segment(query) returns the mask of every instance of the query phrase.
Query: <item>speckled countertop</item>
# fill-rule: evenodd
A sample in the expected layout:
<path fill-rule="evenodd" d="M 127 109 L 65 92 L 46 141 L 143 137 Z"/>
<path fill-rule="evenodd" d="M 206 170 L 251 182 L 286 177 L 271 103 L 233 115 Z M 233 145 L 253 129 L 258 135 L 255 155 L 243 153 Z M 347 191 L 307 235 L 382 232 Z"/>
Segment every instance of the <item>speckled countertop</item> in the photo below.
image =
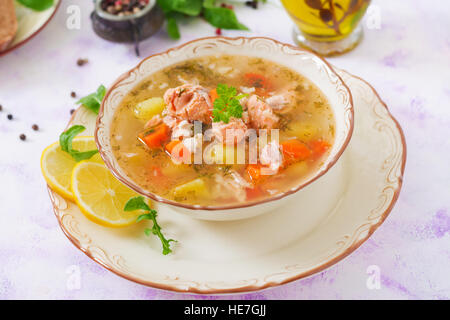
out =
<path fill-rule="evenodd" d="M 404 129 L 408 147 L 408 157 L 402 193 L 390 216 L 368 241 L 342 262 L 312 277 L 260 292 L 225 297 L 235 299 L 371 299 L 375 298 L 398 299 L 450 299 L 450 293 L 450 99 L 450 5 L 445 1 L 398 0 L 394 1 L 373 1 L 373 17 L 380 16 L 380 25 L 365 21 L 365 38 L 359 47 L 344 56 L 328 59 L 331 63 L 365 79 L 376 88 Z M 215 299 L 220 297 L 177 294 L 144 287 L 125 280 L 103 269 L 74 247 L 61 231 L 53 213 L 39 165 L 39 158 L 44 147 L 55 141 L 69 119 L 74 102 L 69 93 L 74 90 L 80 96 L 91 93 L 101 82 L 108 86 L 121 74 L 137 64 L 139 60 L 130 46 L 113 44 L 98 38 L 91 29 L 89 15 L 94 5 L 88 0 L 63 0 L 59 11 L 44 31 L 22 47 L 0 58 L 0 103 L 3 107 L 0 120 L 0 299 L 30 298 L 84 299 Z M 251 28 L 251 32 L 224 31 L 223 35 L 263 35 L 291 44 L 291 22 L 276 0 L 257 11 L 239 6 L 237 10 L 240 19 Z M 216 30 L 200 20 L 182 25 L 182 39 L 176 42 L 168 39 L 163 30 L 141 45 L 142 56 L 151 55 L 195 38 L 214 35 Z M 82 10 L 81 30 L 67 30 L 67 6 L 77 4 Z M 368 285 L 368 267 L 374 265 L 380 273 L 379 290 Z M 75 288 L 67 282 L 74 269 L 80 274 L 80 286 Z M 75 62 L 81 57 L 89 59 L 89 63 L 80 68 Z M 21 133 L 28 135 L 26 143 L 18 140 Z M 31 127 L 36 122 L 41 130 L 35 133 Z M 7 120 L 7 113 L 15 115 L 12 121 Z"/>

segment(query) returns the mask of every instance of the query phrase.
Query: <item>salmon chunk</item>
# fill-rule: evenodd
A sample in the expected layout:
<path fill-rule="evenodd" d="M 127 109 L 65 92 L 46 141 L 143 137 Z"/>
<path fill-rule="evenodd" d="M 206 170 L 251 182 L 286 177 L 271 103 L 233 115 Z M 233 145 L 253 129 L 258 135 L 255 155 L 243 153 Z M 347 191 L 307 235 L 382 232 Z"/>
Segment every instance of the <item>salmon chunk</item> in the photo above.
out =
<path fill-rule="evenodd" d="M 282 154 L 278 142 L 272 141 L 262 148 L 260 155 L 260 162 L 264 165 L 268 167 L 263 169 L 265 169 L 264 175 L 272 175 L 278 173 L 283 161 Z"/>
<path fill-rule="evenodd" d="M 250 123 L 253 128 L 258 129 L 271 129 L 275 127 L 279 120 L 278 116 L 275 115 L 272 108 L 266 103 L 262 100 L 256 95 L 251 95 L 246 104 L 249 116 Z"/>
<path fill-rule="evenodd" d="M 192 137 L 193 135 L 193 130 L 194 125 L 188 121 L 187 120 L 183 120 L 178 123 L 172 128 L 172 132 L 171 139 L 174 140 L 178 140 L 181 138 L 185 138 Z"/>
<path fill-rule="evenodd" d="M 245 137 L 247 131 L 247 127 L 243 120 L 237 118 L 231 117 L 228 123 L 224 123 L 223 121 L 217 122 L 212 122 L 212 131 L 214 135 L 217 139 L 223 143 L 228 144 L 236 144 L 242 141 Z"/>
<path fill-rule="evenodd" d="M 288 90 L 286 90 L 278 94 L 274 95 L 273 95 L 265 99 L 265 102 L 274 110 L 278 113 L 284 114 L 290 112 L 293 108 L 295 104 L 295 96 L 293 92 Z"/>
<path fill-rule="evenodd" d="M 175 88 L 168 89 L 164 95 L 164 100 L 166 104 L 166 108 L 163 114 L 175 117 L 180 120 L 196 121 L 200 121 L 206 124 L 210 124 L 212 121 L 212 113 L 213 105 L 211 101 L 207 90 L 203 86 L 189 84 L 185 84 Z"/>
<path fill-rule="evenodd" d="M 250 183 L 245 180 L 239 173 L 234 170 L 230 170 L 226 176 L 219 174 L 214 174 L 213 178 L 215 182 L 214 187 L 214 193 L 217 198 L 221 198 L 225 195 L 227 196 L 231 195 L 238 201 L 243 203 L 246 199 L 246 188 L 252 187 Z"/>
<path fill-rule="evenodd" d="M 159 114 L 154 116 L 148 121 L 147 122 L 144 127 L 146 129 L 156 126 L 163 122 L 163 120 Z"/>

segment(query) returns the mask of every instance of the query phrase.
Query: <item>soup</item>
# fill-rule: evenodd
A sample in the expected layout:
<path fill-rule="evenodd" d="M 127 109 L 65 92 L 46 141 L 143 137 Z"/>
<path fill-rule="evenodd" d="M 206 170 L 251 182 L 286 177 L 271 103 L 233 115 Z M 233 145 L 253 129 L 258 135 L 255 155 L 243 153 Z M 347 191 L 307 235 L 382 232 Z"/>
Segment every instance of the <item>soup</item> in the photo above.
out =
<path fill-rule="evenodd" d="M 323 93 L 308 80 L 298 73 L 286 67 L 264 59 L 243 56 L 219 55 L 192 59 L 162 69 L 140 83 L 123 99 L 114 116 L 111 133 L 112 150 L 119 164 L 128 177 L 141 187 L 161 197 L 182 203 L 209 206 L 227 206 L 263 200 L 294 188 L 313 175 L 322 164 L 333 144 L 335 123 L 333 112 Z"/>

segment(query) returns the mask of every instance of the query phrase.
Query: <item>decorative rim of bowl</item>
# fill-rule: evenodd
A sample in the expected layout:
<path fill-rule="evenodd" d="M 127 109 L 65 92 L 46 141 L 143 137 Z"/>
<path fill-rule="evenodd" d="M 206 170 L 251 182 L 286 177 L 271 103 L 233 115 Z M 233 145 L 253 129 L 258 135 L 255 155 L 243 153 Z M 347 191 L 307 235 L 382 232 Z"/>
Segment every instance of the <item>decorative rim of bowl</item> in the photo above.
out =
<path fill-rule="evenodd" d="M 199 38 L 169 49 L 163 52 L 152 55 L 144 59 L 135 67 L 120 76 L 110 87 L 102 101 L 96 122 L 95 132 L 94 133 L 95 141 L 101 157 L 110 171 L 117 179 L 130 188 L 138 193 L 155 201 L 166 204 L 186 209 L 195 210 L 213 211 L 224 210 L 238 209 L 250 207 L 279 200 L 295 193 L 312 183 L 329 171 L 329 170 L 339 159 L 350 142 L 353 133 L 354 125 L 354 113 L 353 98 L 350 90 L 340 76 L 336 73 L 331 65 L 323 58 L 311 51 L 278 41 L 274 39 L 266 37 L 231 37 L 216 36 L 210 37 Z M 348 96 L 348 103 L 345 122 L 348 122 L 349 127 L 346 138 L 334 157 L 329 161 L 326 166 L 318 169 L 313 177 L 297 186 L 286 191 L 262 200 L 225 206 L 208 206 L 187 204 L 178 202 L 164 198 L 154 193 L 145 190 L 136 184 L 131 183 L 127 177 L 123 176 L 117 172 L 106 153 L 99 139 L 99 130 L 104 114 L 105 102 L 117 85 L 127 78 L 146 61 L 155 57 L 165 55 L 173 51 L 179 50 L 195 42 L 200 42 L 206 40 L 218 40 L 235 41 L 242 40 L 250 41 L 263 40 L 270 41 L 279 46 L 290 48 L 292 50 L 310 54 L 323 62 L 327 72 L 332 75 L 338 80 L 339 84 Z"/>
<path fill-rule="evenodd" d="M 119 22 L 122 21 L 126 21 L 134 19 L 137 19 L 143 16 L 149 12 L 155 6 L 156 2 L 156 0 L 149 0 L 149 2 L 142 10 L 137 13 L 134 13 L 130 15 L 124 16 L 120 16 L 111 14 L 103 10 L 100 5 L 103 0 L 96 0 L 95 3 L 95 12 L 102 18 L 107 20 Z"/>

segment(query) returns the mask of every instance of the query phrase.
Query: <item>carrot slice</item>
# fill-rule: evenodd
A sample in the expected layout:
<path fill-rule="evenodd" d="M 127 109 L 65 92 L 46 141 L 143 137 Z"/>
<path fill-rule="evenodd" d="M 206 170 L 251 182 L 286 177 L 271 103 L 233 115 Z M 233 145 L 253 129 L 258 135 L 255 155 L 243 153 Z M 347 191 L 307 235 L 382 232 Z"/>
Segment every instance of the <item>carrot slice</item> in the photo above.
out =
<path fill-rule="evenodd" d="M 262 197 L 264 194 L 264 192 L 260 187 L 256 186 L 257 187 L 250 188 L 246 188 L 246 199 L 250 201 Z"/>
<path fill-rule="evenodd" d="M 311 141 L 309 145 L 312 152 L 312 156 L 316 159 L 323 155 L 330 147 L 331 145 L 327 142 L 323 140 L 320 139 L 320 140 Z"/>
<path fill-rule="evenodd" d="M 169 133 L 170 131 L 168 126 L 163 123 L 155 127 L 144 133 L 139 135 L 139 138 L 150 148 L 158 148 L 162 147 L 163 143 L 169 139 Z"/>
<path fill-rule="evenodd" d="M 179 140 L 172 140 L 172 141 L 168 143 L 165 147 L 165 148 L 170 155 L 172 157 L 176 160 L 179 161 L 183 161 L 187 160 L 190 156 L 190 152 L 189 151 L 183 144 L 180 145 L 181 141 Z M 187 157 L 186 159 L 184 158 Z"/>
<path fill-rule="evenodd" d="M 210 98 L 212 103 L 214 104 L 214 101 L 218 98 L 218 94 L 216 88 L 212 89 L 209 93 Z"/>
<path fill-rule="evenodd" d="M 165 147 L 166 150 L 171 154 L 173 150 L 175 147 L 176 146 L 180 143 L 182 142 L 179 140 L 173 140 L 169 142 Z"/>
<path fill-rule="evenodd" d="M 159 186 L 164 188 L 168 186 L 169 181 L 167 177 L 165 176 L 160 167 L 154 165 L 152 166 L 151 166 L 149 171 L 148 173 L 149 179 L 150 179 Z"/>
<path fill-rule="evenodd" d="M 246 168 L 246 172 L 248 177 L 251 182 L 255 184 L 259 182 L 260 182 L 263 176 L 261 173 L 261 165 L 259 164 L 249 164 Z"/>
<path fill-rule="evenodd" d="M 311 150 L 305 144 L 298 140 L 289 140 L 282 143 L 281 143 L 283 155 L 284 155 L 285 161 L 290 162 L 300 161 L 308 159 L 311 155 Z"/>
<path fill-rule="evenodd" d="M 256 88 L 263 88 L 267 90 L 271 90 L 272 86 L 271 82 L 264 76 L 260 74 L 254 73 L 246 73 L 244 76 L 248 84 L 249 85 Z"/>
<path fill-rule="evenodd" d="M 156 166 L 152 166 L 150 170 L 151 177 L 152 176 L 158 178 L 162 178 L 164 177 L 164 173 L 163 175 L 161 168 Z"/>

